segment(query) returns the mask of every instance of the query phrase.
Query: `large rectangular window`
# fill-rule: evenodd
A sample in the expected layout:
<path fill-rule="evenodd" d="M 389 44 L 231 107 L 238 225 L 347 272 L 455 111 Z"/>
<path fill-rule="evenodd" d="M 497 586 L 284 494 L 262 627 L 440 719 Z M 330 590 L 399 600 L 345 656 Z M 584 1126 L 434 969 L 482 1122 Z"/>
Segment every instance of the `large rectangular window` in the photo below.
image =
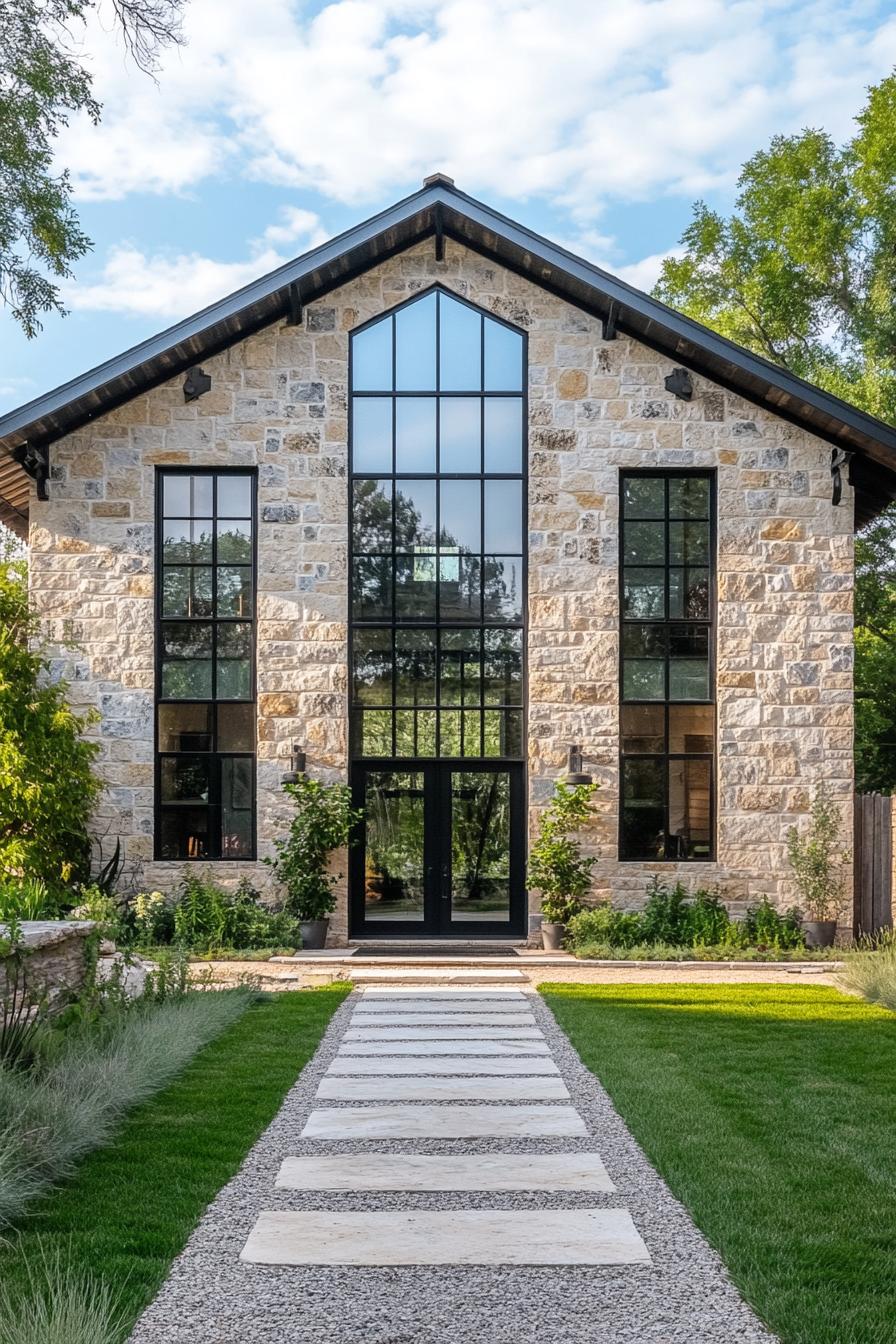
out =
<path fill-rule="evenodd" d="M 624 473 L 621 480 L 621 550 L 620 763 L 621 785 L 620 859 L 628 860 L 708 860 L 714 858 L 714 778 L 715 724 L 714 685 L 714 482 L 710 473 Z"/>
<path fill-rule="evenodd" d="M 247 471 L 165 471 L 157 473 L 156 757 L 155 858 L 169 860 L 252 859 L 255 854 L 255 688 L 254 663 L 255 525 L 255 474 Z"/>

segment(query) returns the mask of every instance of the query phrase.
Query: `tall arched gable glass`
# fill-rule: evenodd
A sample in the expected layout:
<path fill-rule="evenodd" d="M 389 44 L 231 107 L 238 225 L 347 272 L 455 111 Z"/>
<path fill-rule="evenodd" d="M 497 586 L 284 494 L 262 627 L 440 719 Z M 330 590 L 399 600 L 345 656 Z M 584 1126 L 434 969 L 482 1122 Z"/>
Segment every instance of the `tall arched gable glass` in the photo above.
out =
<path fill-rule="evenodd" d="M 357 758 L 523 758 L 523 636 L 526 578 L 525 488 L 525 341 L 522 332 L 437 287 L 353 332 L 351 340 L 351 489 L 352 755 Z"/>

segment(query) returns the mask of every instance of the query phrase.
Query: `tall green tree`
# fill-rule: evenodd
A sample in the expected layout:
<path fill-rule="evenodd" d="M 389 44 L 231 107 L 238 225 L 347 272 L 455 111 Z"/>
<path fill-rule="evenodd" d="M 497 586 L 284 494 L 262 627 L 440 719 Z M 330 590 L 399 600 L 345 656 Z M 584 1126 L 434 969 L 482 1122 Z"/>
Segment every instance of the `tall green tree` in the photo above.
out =
<path fill-rule="evenodd" d="M 29 338 L 39 332 L 43 314 L 64 311 L 57 282 L 72 276 L 72 264 L 91 247 L 71 203 L 72 191 L 69 173 L 55 163 L 54 141 L 72 114 L 83 113 L 96 124 L 102 111 L 92 92 L 92 77 L 86 64 L 72 53 L 75 40 L 82 36 L 84 21 L 101 0 L 0 0 L 0 297 Z M 141 70 L 152 76 L 164 46 L 182 41 L 180 22 L 185 0 L 112 0 L 112 8 L 128 52 Z"/>
<path fill-rule="evenodd" d="M 883 419 L 896 425 L 896 77 L 895 73 L 870 89 L 853 137 L 840 146 L 823 130 L 807 129 L 793 136 L 777 136 L 743 165 L 735 211 L 727 217 L 698 201 L 682 238 L 683 256 L 666 259 L 655 296 L 735 341 Z M 858 788 L 896 790 L 896 512 L 891 508 L 857 537 L 856 646 L 856 756 Z"/>

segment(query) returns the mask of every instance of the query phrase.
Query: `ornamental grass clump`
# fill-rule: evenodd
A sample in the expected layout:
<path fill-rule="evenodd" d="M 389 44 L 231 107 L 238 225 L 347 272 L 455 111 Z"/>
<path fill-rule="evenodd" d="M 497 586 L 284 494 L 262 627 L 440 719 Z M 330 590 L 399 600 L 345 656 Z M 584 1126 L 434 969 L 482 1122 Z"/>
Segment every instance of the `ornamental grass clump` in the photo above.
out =
<path fill-rule="evenodd" d="M 55 1253 L 40 1254 L 27 1262 L 23 1282 L 0 1283 L 0 1344 L 121 1344 L 131 1323 L 120 1294 L 106 1282 L 95 1275 L 66 1263 L 58 1249 Z"/>
<path fill-rule="evenodd" d="M 864 943 L 858 951 L 848 955 L 840 979 L 845 987 L 861 995 L 869 1002 L 896 1012 L 896 933 L 890 928 Z"/>

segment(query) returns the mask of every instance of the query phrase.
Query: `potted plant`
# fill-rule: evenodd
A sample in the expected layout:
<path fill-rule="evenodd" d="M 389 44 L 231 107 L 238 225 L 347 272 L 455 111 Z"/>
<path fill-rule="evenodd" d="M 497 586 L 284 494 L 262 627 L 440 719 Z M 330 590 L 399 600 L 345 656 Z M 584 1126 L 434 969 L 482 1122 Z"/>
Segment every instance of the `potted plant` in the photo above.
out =
<path fill-rule="evenodd" d="M 808 947 L 830 947 L 834 943 L 839 915 L 844 907 L 844 874 L 850 855 L 841 849 L 839 841 L 841 818 L 826 786 L 818 787 L 811 809 L 808 831 L 802 836 L 796 827 L 791 827 L 787 836 L 788 857 L 793 870 L 803 912 L 808 915 L 802 925 Z"/>
<path fill-rule="evenodd" d="M 284 790 L 293 800 L 296 810 L 287 839 L 275 841 L 276 857 L 265 859 L 286 889 L 284 908 L 299 920 L 303 947 L 317 950 L 325 945 L 330 915 L 335 905 L 335 887 L 343 875 L 328 871 L 331 853 L 350 843 L 353 831 L 363 814 L 352 807 L 349 787 L 340 783 L 325 784 L 302 775 L 294 782 L 284 784 Z"/>
<path fill-rule="evenodd" d="M 568 922 L 578 911 L 591 883 L 591 871 L 597 860 L 595 856 L 583 856 L 575 833 L 592 818 L 593 810 L 590 801 L 598 786 L 594 783 L 569 785 L 557 782 L 554 798 L 541 815 L 537 838 L 530 852 L 529 867 L 529 883 L 540 891 L 542 899 L 542 939 L 545 950 L 557 950 L 561 947 Z"/>

